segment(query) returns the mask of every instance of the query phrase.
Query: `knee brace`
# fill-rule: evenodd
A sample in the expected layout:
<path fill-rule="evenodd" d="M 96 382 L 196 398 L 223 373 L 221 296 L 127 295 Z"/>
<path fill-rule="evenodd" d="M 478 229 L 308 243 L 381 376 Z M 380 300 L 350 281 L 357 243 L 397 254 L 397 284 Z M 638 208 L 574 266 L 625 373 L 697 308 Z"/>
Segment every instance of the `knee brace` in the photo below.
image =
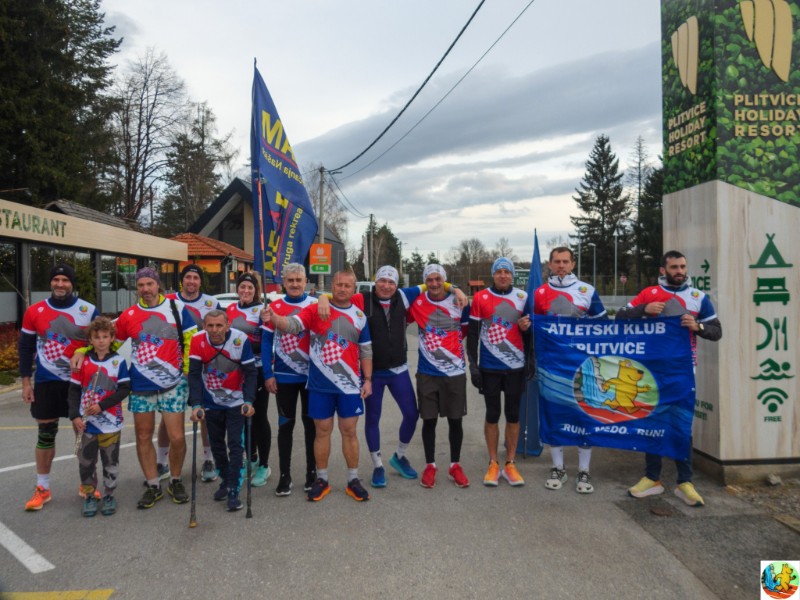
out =
<path fill-rule="evenodd" d="M 36 447 L 38 449 L 50 450 L 55 448 L 55 440 L 58 430 L 58 421 L 51 421 L 53 422 L 38 423 L 38 437 Z"/>

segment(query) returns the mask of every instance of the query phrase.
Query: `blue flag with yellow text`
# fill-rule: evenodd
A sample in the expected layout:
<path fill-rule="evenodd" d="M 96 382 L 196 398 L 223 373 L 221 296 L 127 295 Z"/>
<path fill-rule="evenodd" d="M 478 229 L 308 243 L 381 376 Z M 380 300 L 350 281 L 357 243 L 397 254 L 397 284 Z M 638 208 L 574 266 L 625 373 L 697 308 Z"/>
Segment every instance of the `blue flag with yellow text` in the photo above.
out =
<path fill-rule="evenodd" d="M 267 281 L 281 283 L 283 266 L 291 262 L 304 263 L 317 231 L 317 222 L 311 202 L 303 183 L 296 159 L 279 115 L 258 69 L 254 66 L 254 77 L 252 90 L 251 155 L 252 181 L 252 200 L 255 226 L 254 253 L 254 270 L 265 273 Z"/>
<path fill-rule="evenodd" d="M 544 442 L 556 446 L 600 446 L 653 453 L 677 459 L 686 459 L 689 455 L 695 396 L 694 370 L 689 330 L 680 325 L 680 317 L 667 317 L 654 320 L 589 321 L 567 317 L 534 315 L 534 330 L 540 401 L 540 434 Z"/>

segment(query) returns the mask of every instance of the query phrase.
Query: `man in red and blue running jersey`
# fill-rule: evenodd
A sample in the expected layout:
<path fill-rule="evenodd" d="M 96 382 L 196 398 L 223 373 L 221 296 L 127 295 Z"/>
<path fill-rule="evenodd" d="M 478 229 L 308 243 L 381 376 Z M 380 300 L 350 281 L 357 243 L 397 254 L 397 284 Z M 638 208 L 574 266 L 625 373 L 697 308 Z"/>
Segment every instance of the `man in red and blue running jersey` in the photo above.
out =
<path fill-rule="evenodd" d="M 491 268 L 493 283 L 491 287 L 480 292 L 474 296 L 470 312 L 470 321 L 467 345 L 472 383 L 484 396 L 486 407 L 484 431 L 490 460 L 489 467 L 483 481 L 484 485 L 496 487 L 501 475 L 512 486 L 522 486 L 524 482 L 515 465 L 515 457 L 520 427 L 520 402 L 525 379 L 526 355 L 523 334 L 529 330 L 531 323 L 529 315 L 524 314 L 527 303 L 527 293 L 513 286 L 515 268 L 512 261 L 504 256 L 495 260 Z M 505 436 L 506 458 L 502 472 L 498 463 L 499 423 L 501 412 L 501 393 L 505 393 L 505 415 L 506 419 Z"/>
<path fill-rule="evenodd" d="M 138 270 L 135 277 L 139 301 L 121 314 L 116 324 L 117 342 L 131 341 L 131 393 L 129 397 L 129 410 L 133 413 L 139 462 L 147 482 L 147 488 L 138 504 L 139 509 L 148 509 L 163 497 L 152 438 L 155 428 L 155 411 L 161 412 L 170 441 L 169 457 L 170 481 L 167 490 L 175 503 L 181 504 L 190 500 L 180 477 L 186 450 L 184 427 L 184 415 L 188 393 L 188 386 L 184 375 L 188 372 L 188 354 L 192 336 L 197 330 L 194 320 L 181 301 L 167 299 L 161 292 L 161 283 L 158 273 L 149 266 Z"/>
<path fill-rule="evenodd" d="M 204 316 L 204 330 L 194 335 L 190 347 L 189 393 L 193 421 L 204 420 L 207 424 L 214 458 L 222 479 L 219 488 L 214 495 L 214 500 L 219 501 L 227 500 L 227 511 L 237 511 L 243 507 L 239 499 L 240 479 L 244 450 L 242 435 L 246 418 L 255 413 L 252 406 L 257 384 L 257 372 L 253 351 L 247 335 L 243 332 L 230 328 L 226 311 L 212 310 Z"/>
<path fill-rule="evenodd" d="M 547 282 L 535 290 L 533 301 L 534 315 L 557 315 L 580 318 L 608 319 L 607 313 L 594 287 L 587 283 L 579 280 L 572 272 L 575 267 L 575 258 L 572 250 L 567 247 L 558 247 L 551 250 L 548 264 L 550 275 Z M 545 483 L 546 489 L 559 490 L 567 480 L 564 458 L 563 446 L 550 446 L 552 464 L 551 473 Z M 576 478 L 576 492 L 583 494 L 591 493 L 595 490 L 590 480 L 591 447 L 578 447 L 578 472 Z"/>
<path fill-rule="evenodd" d="M 75 272 L 71 266 L 59 263 L 50 272 L 51 297 L 29 307 L 24 314 L 18 348 L 19 368 L 22 379 L 22 400 L 30 406 L 31 415 L 38 423 L 38 438 L 35 450 L 37 482 L 33 497 L 25 504 L 25 509 L 30 511 L 39 510 L 51 499 L 49 475 L 55 454 L 55 440 L 58 430 L 59 417 L 68 418 L 68 396 L 71 376 L 70 361 L 76 349 L 85 346 L 86 328 L 98 314 L 95 306 L 73 295 Z M 34 354 L 36 358 L 36 375 L 32 386 Z"/>
<path fill-rule="evenodd" d="M 441 265 L 431 264 L 424 267 L 423 276 L 427 291 L 419 295 L 410 302 L 408 312 L 409 321 L 416 322 L 419 330 L 418 369 L 416 376 L 420 415 L 423 420 L 422 435 L 426 464 L 420 482 L 423 487 L 434 488 L 437 470 L 435 462 L 435 431 L 439 416 L 447 417 L 449 428 L 450 456 L 449 478 L 459 487 L 469 487 L 469 482 L 460 464 L 460 453 L 463 441 L 463 429 L 462 420 L 467 411 L 466 402 L 466 367 L 462 342 L 469 316 L 469 307 L 461 309 L 456 305 L 454 296 L 445 291 L 446 272 Z"/>
<path fill-rule="evenodd" d="M 696 363 L 696 337 L 717 342 L 722 336 L 722 328 L 710 298 L 703 292 L 690 286 L 686 257 L 682 253 L 672 250 L 663 255 L 658 285 L 649 287 L 643 290 L 617 313 L 616 319 L 636 319 L 681 316 L 681 325 L 691 331 L 691 341 Z M 638 483 L 629 489 L 629 495 L 639 498 L 664 493 L 664 488 L 660 481 L 662 457 L 655 454 L 645 453 L 646 474 Z M 677 487 L 673 493 L 690 506 L 704 506 L 704 501 L 692 484 L 692 461 L 691 454 L 687 459 L 675 461 L 677 469 Z"/>
<path fill-rule="evenodd" d="M 369 500 L 370 496 L 358 479 L 358 465 L 359 447 L 356 429 L 358 418 L 364 411 L 363 399 L 372 393 L 372 350 L 366 314 L 350 302 L 355 290 L 355 275 L 351 272 L 337 272 L 333 279 L 333 293 L 329 319 L 323 319 L 319 316 L 317 303 L 308 306 L 299 313 L 289 318 L 276 314 L 267 306 L 264 316 L 282 331 L 294 334 L 306 329 L 311 333 L 308 388 L 309 392 L 309 415 L 314 419 L 316 432 L 315 451 L 317 478 L 307 495 L 308 501 L 320 501 L 329 493 L 328 470 L 334 414 L 338 414 L 338 424 L 342 439 L 343 452 L 348 468 L 347 494 L 359 502 Z"/>
<path fill-rule="evenodd" d="M 291 462 L 293 435 L 297 412 L 297 400 L 300 396 L 301 416 L 304 432 L 306 460 L 306 475 L 304 491 L 308 492 L 317 478 L 314 451 L 315 430 L 314 421 L 308 414 L 309 397 L 307 387 L 309 364 L 310 334 L 306 329 L 294 335 L 276 330 L 273 323 L 269 321 L 262 326 L 262 362 L 265 385 L 269 392 L 275 394 L 279 416 L 278 445 L 280 472 L 279 482 L 274 494 L 287 497 L 292 491 Z M 286 293 L 284 297 L 271 303 L 270 309 L 279 316 L 290 317 L 318 301 L 304 292 L 307 279 L 304 265 L 297 263 L 288 263 L 282 270 L 282 282 Z"/>
<path fill-rule="evenodd" d="M 198 264 L 188 264 L 182 270 L 179 278 L 181 287 L 180 291 L 166 294 L 166 299 L 180 300 L 190 313 L 199 331 L 203 330 L 203 319 L 211 310 L 222 309 L 216 297 L 202 293 L 203 269 Z M 217 472 L 214 464 L 205 419 L 201 423 L 201 435 L 203 443 L 204 461 L 201 470 L 201 481 L 210 482 L 217 479 Z M 169 469 L 167 463 L 169 440 L 163 419 L 158 427 L 158 436 L 157 459 L 159 473 L 163 479 L 169 476 Z"/>

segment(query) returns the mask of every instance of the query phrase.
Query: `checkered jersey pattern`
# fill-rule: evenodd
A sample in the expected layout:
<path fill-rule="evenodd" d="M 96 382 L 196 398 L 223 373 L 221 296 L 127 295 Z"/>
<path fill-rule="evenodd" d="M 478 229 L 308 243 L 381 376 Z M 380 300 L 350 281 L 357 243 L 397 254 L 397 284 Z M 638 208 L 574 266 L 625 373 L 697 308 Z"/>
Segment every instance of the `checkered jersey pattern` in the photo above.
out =
<path fill-rule="evenodd" d="M 205 384 L 206 388 L 210 391 L 220 389 L 222 389 L 225 378 L 225 374 L 221 373 L 214 369 L 210 369 L 204 374 L 205 380 Z"/>
<path fill-rule="evenodd" d="M 51 338 L 43 345 L 42 350 L 44 357 L 48 362 L 53 363 L 63 356 L 69 343 L 69 339 L 58 337 Z"/>
<path fill-rule="evenodd" d="M 292 353 L 297 350 L 300 346 L 300 339 L 298 336 L 289 334 L 284 334 L 280 336 L 279 341 L 282 349 L 284 353 L 288 355 Z"/>
<path fill-rule="evenodd" d="M 156 356 L 158 352 L 159 346 L 146 342 L 140 342 L 137 348 L 136 354 L 138 363 L 142 365 L 148 365 Z"/>
<path fill-rule="evenodd" d="M 423 340 L 426 348 L 431 352 L 433 352 L 439 348 L 442 344 L 443 340 L 443 336 L 439 335 L 435 330 L 433 331 L 426 331 Z"/>
<path fill-rule="evenodd" d="M 328 339 L 321 349 L 322 362 L 326 365 L 333 365 L 339 361 L 345 349 L 334 340 Z"/>
<path fill-rule="evenodd" d="M 486 334 L 487 340 L 493 345 L 497 345 L 503 342 L 506 338 L 508 333 L 508 329 L 499 323 L 495 322 L 487 329 Z"/>

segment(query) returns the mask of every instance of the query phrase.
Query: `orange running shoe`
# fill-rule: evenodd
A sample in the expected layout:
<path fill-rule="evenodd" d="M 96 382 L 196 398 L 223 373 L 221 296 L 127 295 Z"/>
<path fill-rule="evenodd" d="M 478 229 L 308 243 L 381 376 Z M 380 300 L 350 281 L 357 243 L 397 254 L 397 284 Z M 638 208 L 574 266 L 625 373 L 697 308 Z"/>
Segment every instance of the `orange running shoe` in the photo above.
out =
<path fill-rule="evenodd" d="M 51 493 L 49 489 L 46 489 L 40 486 L 36 486 L 34 493 L 31 499 L 26 503 L 25 508 L 26 511 L 37 511 L 42 509 L 43 505 L 51 500 Z"/>
<path fill-rule="evenodd" d="M 524 485 L 524 480 L 521 476 L 516 467 L 515 463 L 513 461 L 509 461 L 505 463 L 504 468 L 502 472 L 502 476 L 510 485 L 515 487 Z"/>
<path fill-rule="evenodd" d="M 483 484 L 486 486 L 497 487 L 499 482 L 500 472 L 499 465 L 497 461 L 491 460 L 487 471 L 483 480 Z"/>

